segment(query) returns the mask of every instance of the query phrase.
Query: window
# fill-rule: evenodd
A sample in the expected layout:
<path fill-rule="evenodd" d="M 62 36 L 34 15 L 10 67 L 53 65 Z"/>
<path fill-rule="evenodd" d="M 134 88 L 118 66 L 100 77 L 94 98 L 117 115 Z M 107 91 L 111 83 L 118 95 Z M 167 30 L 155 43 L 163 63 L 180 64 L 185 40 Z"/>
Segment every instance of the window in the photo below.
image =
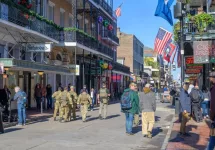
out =
<path fill-rule="evenodd" d="M 56 60 L 61 61 L 62 61 L 62 58 L 60 54 L 57 54 L 56 59 Z"/>
<path fill-rule="evenodd" d="M 60 26 L 63 27 L 64 27 L 64 20 L 65 16 L 64 18 L 65 14 L 65 10 L 61 8 L 60 9 Z"/>
<path fill-rule="evenodd" d="M 70 28 L 71 26 L 72 28 L 73 24 L 72 26 L 73 18 L 72 14 L 69 13 L 69 23 L 68 23 Z"/>
<path fill-rule="evenodd" d="M 55 4 L 49 1 L 48 14 L 48 19 L 54 21 L 54 10 Z"/>
<path fill-rule="evenodd" d="M 215 13 L 215 2 L 212 0 L 208 0 L 208 6 L 207 4 L 208 9 L 207 7 L 208 10 L 208 13 Z"/>

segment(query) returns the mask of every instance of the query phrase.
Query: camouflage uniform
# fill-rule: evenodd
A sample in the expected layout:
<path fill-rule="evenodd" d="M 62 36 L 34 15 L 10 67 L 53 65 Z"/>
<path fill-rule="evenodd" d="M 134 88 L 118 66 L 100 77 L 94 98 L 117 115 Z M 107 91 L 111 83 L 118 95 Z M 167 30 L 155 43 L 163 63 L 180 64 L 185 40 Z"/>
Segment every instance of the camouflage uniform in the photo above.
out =
<path fill-rule="evenodd" d="M 70 106 L 69 117 L 70 119 L 71 117 L 71 112 L 72 110 L 73 118 L 75 121 L 76 119 L 76 113 L 77 101 L 78 97 L 76 92 L 72 91 L 69 92 L 72 99 L 72 107 L 70 104 L 69 108 Z"/>
<path fill-rule="evenodd" d="M 89 104 L 92 104 L 92 100 L 90 96 L 90 95 L 85 92 L 84 92 L 79 95 L 77 104 L 81 105 L 81 109 L 82 121 L 85 122 L 86 121 L 87 111 L 88 113 L 88 108 Z"/>
<path fill-rule="evenodd" d="M 57 90 L 54 94 L 53 92 L 52 98 L 56 99 L 55 100 L 54 113 L 53 118 L 54 116 L 54 120 L 56 120 L 57 113 L 59 112 L 60 115 L 60 97 L 59 96 L 61 92 L 60 89 L 58 92 Z"/>
<path fill-rule="evenodd" d="M 60 116 L 60 120 L 61 122 L 63 117 L 64 121 L 68 121 L 69 107 L 69 105 L 72 105 L 72 98 L 70 96 L 69 92 L 66 90 L 64 90 L 64 91 L 60 93 L 59 98 L 60 96 L 61 106 Z M 63 98 L 65 95 L 65 101 Z"/>
<path fill-rule="evenodd" d="M 99 92 L 100 105 L 99 110 L 99 118 L 102 119 L 106 119 L 107 115 L 107 110 L 109 98 L 108 96 L 109 94 L 109 90 L 105 87 L 104 87 L 100 89 Z"/>

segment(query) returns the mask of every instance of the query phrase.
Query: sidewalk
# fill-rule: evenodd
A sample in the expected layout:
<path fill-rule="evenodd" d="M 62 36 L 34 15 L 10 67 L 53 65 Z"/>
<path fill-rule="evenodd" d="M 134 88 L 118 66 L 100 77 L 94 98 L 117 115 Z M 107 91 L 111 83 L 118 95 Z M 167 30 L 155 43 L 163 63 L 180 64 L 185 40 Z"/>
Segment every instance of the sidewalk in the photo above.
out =
<path fill-rule="evenodd" d="M 178 121 L 174 122 L 171 134 L 166 150 L 205 150 L 206 147 L 208 143 L 209 135 L 209 127 L 206 122 L 198 123 L 197 123 L 193 120 L 192 120 L 188 122 L 187 126 L 187 130 L 191 136 L 189 137 L 183 137 L 178 134 L 180 129 L 180 124 Z"/>
<path fill-rule="evenodd" d="M 53 110 L 44 110 L 42 114 L 38 111 L 34 109 L 32 110 L 27 110 L 26 113 L 27 113 L 26 116 L 27 114 L 26 118 L 27 118 L 26 122 L 27 124 L 32 123 L 36 121 L 36 122 L 48 120 L 49 117 L 50 119 L 53 115 L 53 111 L 55 110 L 51 109 Z M 4 128 L 8 128 L 9 127 L 14 126 L 18 123 L 16 122 L 9 122 L 11 123 L 7 122 L 3 122 Z"/>

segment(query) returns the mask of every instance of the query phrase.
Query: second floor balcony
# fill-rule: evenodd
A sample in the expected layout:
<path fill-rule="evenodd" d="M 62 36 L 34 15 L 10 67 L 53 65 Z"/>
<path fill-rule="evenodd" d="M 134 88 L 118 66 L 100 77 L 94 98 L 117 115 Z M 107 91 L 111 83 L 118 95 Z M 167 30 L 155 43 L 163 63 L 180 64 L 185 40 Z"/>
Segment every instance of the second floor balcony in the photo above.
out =
<path fill-rule="evenodd" d="M 112 31 L 106 30 L 104 31 L 102 31 L 102 39 L 105 40 L 109 41 L 112 45 L 118 46 L 119 44 L 119 39 Z"/>
<path fill-rule="evenodd" d="M 1 29 L 7 29 L 12 33 L 6 33 L 4 34 L 9 34 L 15 37 L 20 35 L 16 33 L 23 33 L 29 36 L 31 36 L 38 40 L 45 42 L 53 42 L 57 43 L 58 36 L 57 36 L 59 33 L 60 27 L 55 24 L 52 22 L 47 20 L 41 16 L 33 12 L 28 10 L 22 6 L 21 6 L 10 0 L 1 0 L 0 3 L 1 7 L 0 8 L 0 25 Z"/>
<path fill-rule="evenodd" d="M 94 2 L 100 6 L 102 6 L 100 7 L 104 10 L 112 17 L 113 13 L 113 9 L 112 6 L 111 6 L 104 0 L 90 0 Z M 111 1 L 112 1 L 113 0 L 111 0 Z"/>
<path fill-rule="evenodd" d="M 113 62 L 113 69 L 117 71 L 119 71 L 125 73 L 130 74 L 130 68 L 117 62 Z"/>

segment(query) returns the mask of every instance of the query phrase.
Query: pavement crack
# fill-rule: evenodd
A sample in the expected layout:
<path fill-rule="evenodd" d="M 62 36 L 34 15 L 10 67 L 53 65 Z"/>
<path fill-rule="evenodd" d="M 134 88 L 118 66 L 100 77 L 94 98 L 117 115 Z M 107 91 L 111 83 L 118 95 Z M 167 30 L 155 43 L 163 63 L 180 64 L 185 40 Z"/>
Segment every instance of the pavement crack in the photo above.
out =
<path fill-rule="evenodd" d="M 25 150 L 29 150 L 37 147 L 45 144 L 49 142 L 47 141 L 45 142 L 44 142 L 41 144 L 36 145 Z"/>

